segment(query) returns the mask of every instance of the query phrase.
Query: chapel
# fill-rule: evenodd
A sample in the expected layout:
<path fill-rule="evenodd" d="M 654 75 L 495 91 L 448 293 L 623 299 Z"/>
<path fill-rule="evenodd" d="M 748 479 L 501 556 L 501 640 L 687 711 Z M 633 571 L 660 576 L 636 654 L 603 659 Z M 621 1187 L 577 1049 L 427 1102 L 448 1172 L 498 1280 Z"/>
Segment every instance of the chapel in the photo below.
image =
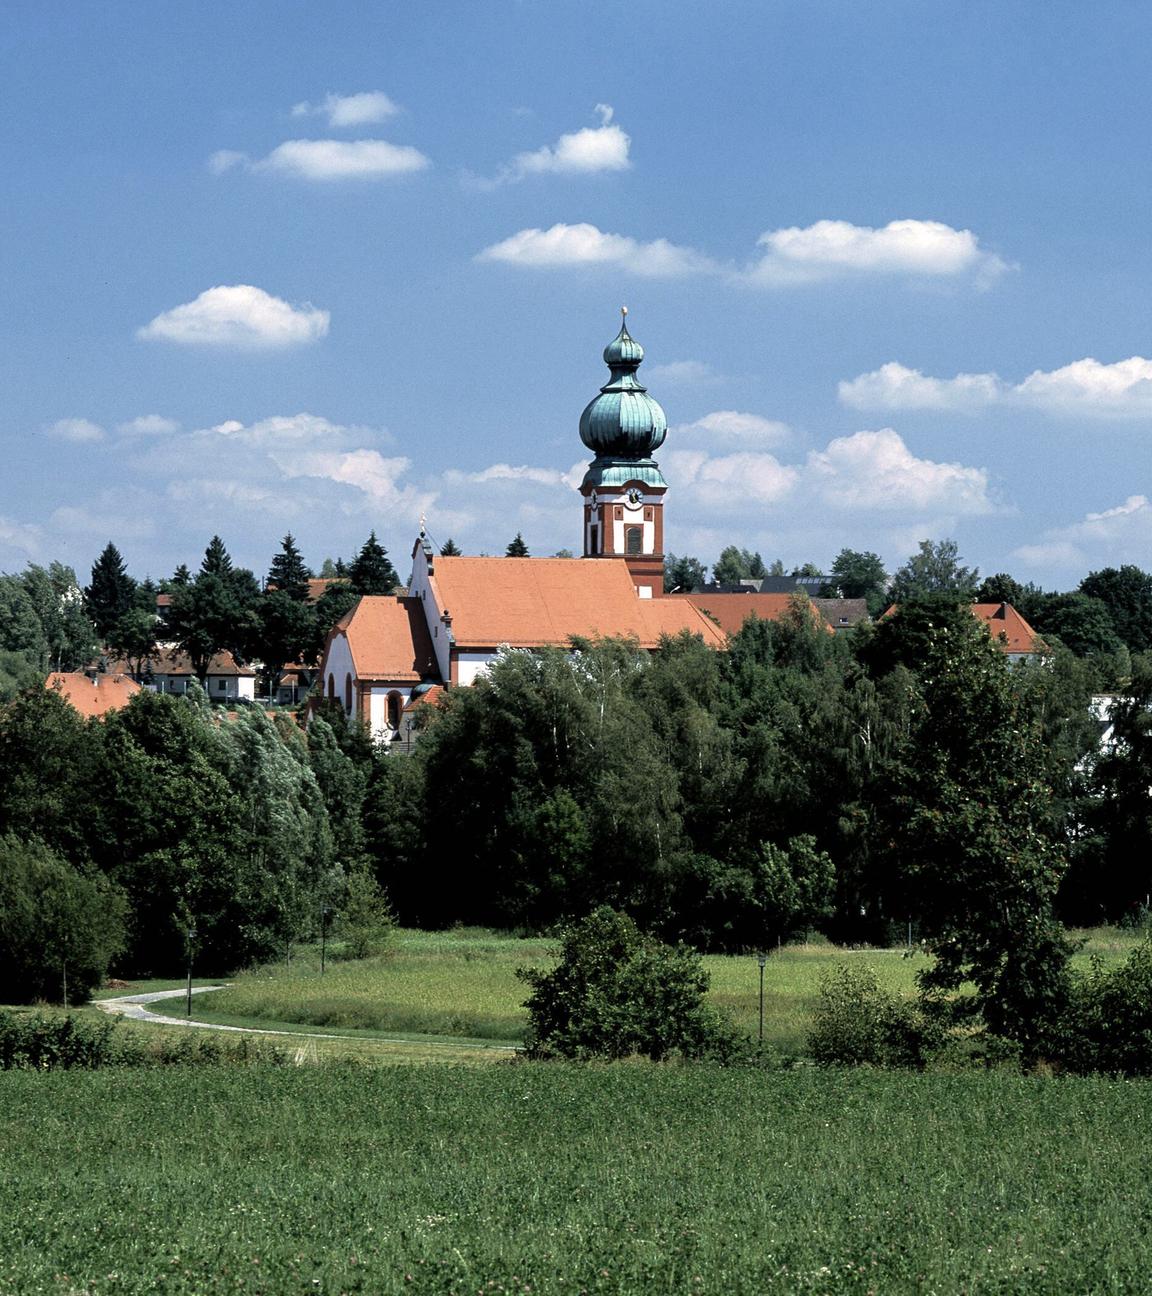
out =
<path fill-rule="evenodd" d="M 663 597 L 665 480 L 654 457 L 669 429 L 664 411 L 639 380 L 644 350 L 629 334 L 625 309 L 620 330 L 602 353 L 610 378 L 581 413 L 580 438 L 593 456 L 581 483 L 583 550 L 581 558 L 505 558 L 437 555 L 422 527 L 412 550 L 412 569 L 405 595 L 364 597 L 328 636 L 320 676 L 327 698 L 339 702 L 350 719 L 361 721 L 377 740 L 410 743 L 414 709 L 436 698 L 443 689 L 472 683 L 503 650 L 567 646 L 574 637 L 630 637 L 644 649 L 655 650 L 662 637 L 687 631 L 720 649 L 727 639 L 715 621 L 688 599 Z"/>

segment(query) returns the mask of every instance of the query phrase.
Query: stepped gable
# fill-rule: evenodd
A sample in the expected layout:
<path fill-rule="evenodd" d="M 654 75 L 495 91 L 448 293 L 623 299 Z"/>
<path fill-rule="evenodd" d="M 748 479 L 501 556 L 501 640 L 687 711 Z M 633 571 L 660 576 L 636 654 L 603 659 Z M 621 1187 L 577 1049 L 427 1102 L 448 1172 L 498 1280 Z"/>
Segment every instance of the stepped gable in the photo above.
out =
<path fill-rule="evenodd" d="M 345 633 L 358 678 L 371 680 L 418 681 L 437 674 L 436 661 L 420 599 L 390 595 L 367 595 L 337 624 L 336 631 Z"/>
<path fill-rule="evenodd" d="M 655 649 L 662 635 L 674 635 L 685 630 L 701 635 L 711 646 L 722 647 L 725 640 L 714 624 L 688 603 L 638 599 L 631 574 L 623 561 L 589 562 L 577 559 L 437 557 L 430 581 L 439 608 L 450 614 L 454 642 L 459 649 L 488 648 L 506 644 L 513 647 L 566 646 L 573 637 L 632 637 L 645 649 Z"/>

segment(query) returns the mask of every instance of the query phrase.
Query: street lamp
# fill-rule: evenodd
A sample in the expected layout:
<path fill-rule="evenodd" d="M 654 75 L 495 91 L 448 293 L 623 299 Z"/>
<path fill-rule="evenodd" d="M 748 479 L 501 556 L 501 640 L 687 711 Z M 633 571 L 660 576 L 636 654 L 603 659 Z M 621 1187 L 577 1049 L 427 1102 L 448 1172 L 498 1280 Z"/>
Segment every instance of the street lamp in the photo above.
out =
<path fill-rule="evenodd" d="M 763 1044 L 764 1032 L 764 972 L 767 961 L 767 953 L 760 952 L 757 959 L 759 970 L 759 1043 Z"/>
<path fill-rule="evenodd" d="M 192 983 L 193 961 L 193 944 L 198 934 L 196 928 L 190 927 L 186 931 L 187 941 L 187 984 L 186 1007 L 186 1015 L 190 1020 L 192 1011 Z"/>
<path fill-rule="evenodd" d="M 321 920 L 321 963 L 320 970 L 322 976 L 325 972 L 326 960 L 326 924 L 327 916 L 330 911 L 328 906 L 321 906 L 320 914 Z"/>

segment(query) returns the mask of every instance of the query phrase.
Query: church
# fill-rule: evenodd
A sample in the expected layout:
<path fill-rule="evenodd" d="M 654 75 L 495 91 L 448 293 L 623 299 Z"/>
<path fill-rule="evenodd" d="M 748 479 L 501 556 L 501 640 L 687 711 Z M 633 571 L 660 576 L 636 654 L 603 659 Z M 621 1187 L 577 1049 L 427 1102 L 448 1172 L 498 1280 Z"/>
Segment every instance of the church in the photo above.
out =
<path fill-rule="evenodd" d="M 361 721 L 378 741 L 410 741 L 413 711 L 446 688 L 473 683 L 502 650 L 568 646 L 573 637 L 629 637 L 649 651 L 664 637 L 690 631 L 717 649 L 725 646 L 725 632 L 689 598 L 663 596 L 665 480 L 653 456 L 667 436 L 667 418 L 637 376 L 645 352 L 628 332 L 626 318 L 603 354 L 611 376 L 580 417 L 580 437 L 593 456 L 580 486 L 583 553 L 581 558 L 446 557 L 435 553 L 422 529 L 412 551 L 412 570 L 406 595 L 366 597 L 330 632 L 319 677 L 328 698 L 341 704 L 349 718 Z"/>

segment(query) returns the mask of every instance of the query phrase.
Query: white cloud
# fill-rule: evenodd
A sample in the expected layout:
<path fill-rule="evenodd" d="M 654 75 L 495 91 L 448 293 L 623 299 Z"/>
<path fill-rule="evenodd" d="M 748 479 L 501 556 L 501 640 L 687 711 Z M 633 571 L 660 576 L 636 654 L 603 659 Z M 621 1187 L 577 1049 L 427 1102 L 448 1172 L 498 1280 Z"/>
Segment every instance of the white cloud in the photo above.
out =
<path fill-rule="evenodd" d="M 1131 495 L 1121 504 L 1099 512 L 1088 512 L 1080 522 L 1046 531 L 1038 542 L 1022 546 L 1013 551 L 1013 557 L 1028 565 L 1073 572 L 1128 563 L 1146 566 L 1148 553 L 1152 543 L 1152 504 L 1145 495 Z"/>
<path fill-rule="evenodd" d="M 105 436 L 104 429 L 93 421 L 83 418 L 65 418 L 57 421 L 45 428 L 45 433 L 53 439 L 76 444 L 90 443 L 102 441 Z"/>
<path fill-rule="evenodd" d="M 518 180 L 533 174 L 585 174 L 606 171 L 618 171 L 630 168 L 630 137 L 618 125 L 612 124 L 613 110 L 609 105 L 598 104 L 596 109 L 601 118 L 601 126 L 594 128 L 588 127 L 562 135 L 554 145 L 519 154 L 500 175 L 502 180 Z"/>
<path fill-rule="evenodd" d="M 482 250 L 476 258 L 534 267 L 602 264 L 648 276 L 677 276 L 707 273 L 738 283 L 772 288 L 869 275 L 940 279 L 968 275 L 985 284 L 1009 267 L 1003 261 L 981 248 L 974 234 L 932 221 L 894 221 L 879 230 L 826 219 L 808 227 L 769 231 L 758 242 L 770 249 L 752 266 L 741 269 L 726 265 L 697 250 L 672 244 L 666 239 L 643 242 L 626 235 L 607 233 L 588 223 L 556 223 L 550 229 L 528 228 Z"/>
<path fill-rule="evenodd" d="M 157 534 L 154 520 L 140 509 L 141 501 L 135 492 L 107 492 L 97 502 L 99 507 L 83 506 L 60 506 L 52 512 L 50 523 L 53 533 L 63 532 L 88 537 L 102 537 L 115 536 L 122 541 L 126 539 L 147 539 Z"/>
<path fill-rule="evenodd" d="M 227 149 L 221 149 L 211 154 L 208 160 L 208 167 L 215 174 L 219 175 L 237 167 L 248 164 L 250 160 L 246 153 L 239 151 Z"/>
<path fill-rule="evenodd" d="M 781 464 L 771 453 L 743 452 L 711 457 L 706 451 L 684 449 L 672 451 L 660 456 L 668 475 L 684 493 L 689 502 L 706 510 L 739 511 L 755 506 L 778 504 L 792 493 L 800 477 L 799 469 Z"/>
<path fill-rule="evenodd" d="M 826 531 L 829 518 L 870 515 L 888 526 L 893 515 L 901 516 L 901 525 L 916 525 L 922 535 L 962 516 L 980 516 L 994 511 L 985 469 L 918 459 L 891 428 L 859 433 L 833 439 L 823 450 L 813 451 L 799 464 L 787 464 L 763 449 L 718 453 L 690 445 L 661 452 L 660 460 L 666 475 L 676 488 L 676 512 L 681 517 L 723 517 L 724 524 L 749 530 L 765 524 L 765 508 L 771 508 L 772 526 L 808 527 L 812 516 L 821 517 Z"/>
<path fill-rule="evenodd" d="M 675 385 L 698 385 L 714 383 L 719 378 L 714 369 L 708 363 L 695 360 L 682 360 L 661 364 L 645 365 L 645 382 Z"/>
<path fill-rule="evenodd" d="M 350 141 L 323 139 L 293 139 L 280 144 L 266 158 L 248 164 L 251 170 L 277 173 L 312 181 L 335 181 L 351 179 L 375 179 L 423 170 L 430 165 L 429 159 L 414 147 L 376 139 L 366 139 Z"/>
<path fill-rule="evenodd" d="M 170 435 L 178 431 L 180 426 L 176 420 L 154 414 L 139 417 L 117 424 L 117 432 L 123 437 L 145 437 Z"/>
<path fill-rule="evenodd" d="M 564 474 L 554 469 L 535 467 L 528 465 L 513 465 L 498 463 L 477 472 L 469 473 L 461 473 L 450 470 L 445 475 L 447 479 L 480 483 L 499 481 L 518 481 L 550 486 L 564 484 Z"/>
<path fill-rule="evenodd" d="M 810 453 L 805 470 L 805 480 L 830 507 L 865 511 L 961 514 L 987 514 L 995 509 L 988 495 L 988 477 L 985 469 L 916 458 L 893 428 L 861 432 L 833 439 L 825 450 Z"/>
<path fill-rule="evenodd" d="M 734 445 L 747 448 L 777 445 L 791 437 L 791 429 L 787 424 L 754 414 L 730 410 L 720 410 L 708 414 L 692 423 L 673 429 L 673 435 L 679 444 L 684 440 L 704 442 L 713 445 Z"/>
<path fill-rule="evenodd" d="M 292 116 L 298 118 L 316 115 L 325 116 L 330 127 L 336 129 L 376 123 L 389 119 L 399 112 L 399 108 L 384 92 L 370 91 L 345 96 L 328 92 L 323 101 L 315 104 L 308 102 L 297 103 L 292 109 Z"/>
<path fill-rule="evenodd" d="M 42 529 L 38 525 L 25 523 L 0 515 L 0 571 L 11 570 L 22 566 L 29 561 L 35 561 L 42 553 L 44 537 Z"/>
<path fill-rule="evenodd" d="M 534 268 L 553 268 L 567 266 L 608 266 L 647 277 L 677 277 L 704 272 L 714 268 L 709 260 L 691 249 L 676 246 L 664 239 L 641 242 L 630 237 L 601 232 L 596 226 L 586 223 L 574 224 L 557 223 L 547 230 L 536 228 L 522 230 L 499 243 L 489 246 L 478 254 L 477 260 L 498 262 Z"/>
<path fill-rule="evenodd" d="M 949 379 L 934 378 L 893 361 L 839 385 L 840 400 L 853 408 L 891 410 L 925 409 L 973 412 L 995 406 L 1037 410 L 1053 414 L 1111 418 L 1152 417 L 1152 361 L 1138 356 L 1107 365 L 1089 357 L 1051 371 L 1036 370 L 1016 386 L 1006 383 L 993 373 L 961 374 Z"/>
<path fill-rule="evenodd" d="M 757 242 L 768 250 L 746 273 L 749 281 L 770 286 L 860 275 L 890 275 L 938 278 L 974 274 L 987 281 L 1009 269 L 1003 260 L 982 248 L 971 230 L 957 230 L 939 221 L 898 219 L 879 229 L 854 225 L 846 221 L 822 219 L 807 227 L 791 227 L 765 232 Z"/>
<path fill-rule="evenodd" d="M 1005 386 L 995 374 L 960 374 L 948 380 L 934 378 L 895 362 L 888 362 L 876 370 L 839 383 L 839 398 L 842 403 L 855 409 L 971 411 L 984 408 L 1002 398 Z"/>
<path fill-rule="evenodd" d="M 251 285 L 215 286 L 200 294 L 195 300 L 162 313 L 138 331 L 137 336 L 145 340 L 161 340 L 184 345 L 262 351 L 276 350 L 313 342 L 327 335 L 330 313 L 305 304 L 296 307 Z"/>

